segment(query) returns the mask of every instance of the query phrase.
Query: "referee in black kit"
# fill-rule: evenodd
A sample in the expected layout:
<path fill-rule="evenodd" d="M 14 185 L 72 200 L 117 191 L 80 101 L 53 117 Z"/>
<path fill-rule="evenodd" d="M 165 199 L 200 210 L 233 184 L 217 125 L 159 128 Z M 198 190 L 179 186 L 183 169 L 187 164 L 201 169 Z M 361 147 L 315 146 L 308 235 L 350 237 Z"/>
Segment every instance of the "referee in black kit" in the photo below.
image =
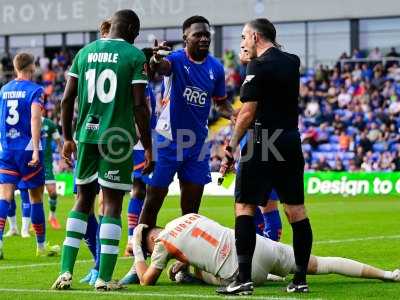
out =
<path fill-rule="evenodd" d="M 253 129 L 254 134 L 250 135 L 247 144 L 242 150 L 235 190 L 235 233 L 239 270 L 236 280 L 227 286 L 219 288 L 217 292 L 223 294 L 247 295 L 253 292 L 253 283 L 251 278 L 252 260 L 256 242 L 256 231 L 253 219 L 257 205 L 265 205 L 272 188 L 276 190 L 284 208 L 293 232 L 293 244 L 295 260 L 297 267 L 293 280 L 286 288 L 286 292 L 309 292 L 306 280 L 306 272 L 312 246 L 312 231 L 304 204 L 304 188 L 303 183 L 304 163 L 298 126 L 299 73 L 300 61 L 298 56 L 281 51 L 276 41 L 276 31 L 273 24 L 266 19 L 255 19 L 245 25 L 242 32 L 241 57 L 246 56 L 249 61 L 245 80 L 242 86 L 240 95 L 243 105 L 237 119 L 236 125 L 230 142 L 226 149 L 220 172 L 224 175 L 232 167 L 234 160 L 233 155 L 240 141 L 248 129 Z"/>

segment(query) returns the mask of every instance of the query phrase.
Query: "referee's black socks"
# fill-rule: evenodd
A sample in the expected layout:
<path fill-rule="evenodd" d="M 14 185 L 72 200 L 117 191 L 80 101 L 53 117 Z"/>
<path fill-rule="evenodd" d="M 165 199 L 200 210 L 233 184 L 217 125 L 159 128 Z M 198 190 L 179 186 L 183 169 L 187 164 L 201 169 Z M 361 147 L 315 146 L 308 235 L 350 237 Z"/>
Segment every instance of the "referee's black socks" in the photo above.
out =
<path fill-rule="evenodd" d="M 239 272 L 237 279 L 242 283 L 246 282 L 251 281 L 251 270 L 253 254 L 255 249 L 256 241 L 256 228 L 254 222 L 254 217 L 247 215 L 242 215 L 237 217 L 236 216 L 235 227 L 235 241 L 237 254 L 238 258 Z"/>
<path fill-rule="evenodd" d="M 294 275 L 293 282 L 295 284 L 306 284 L 306 277 L 309 259 L 310 257 L 312 245 L 312 231 L 310 223 L 308 218 L 291 224 L 293 233 L 293 246 L 296 265 L 297 269 Z"/>

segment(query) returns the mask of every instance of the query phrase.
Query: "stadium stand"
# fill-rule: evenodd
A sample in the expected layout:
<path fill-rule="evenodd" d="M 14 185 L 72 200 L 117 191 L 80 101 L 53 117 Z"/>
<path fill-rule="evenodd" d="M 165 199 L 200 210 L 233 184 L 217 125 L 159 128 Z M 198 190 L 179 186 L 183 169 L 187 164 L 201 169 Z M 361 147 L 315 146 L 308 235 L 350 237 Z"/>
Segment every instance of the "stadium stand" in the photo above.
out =
<path fill-rule="evenodd" d="M 306 171 L 387 171 L 400 170 L 400 56 L 393 47 L 385 57 L 377 47 L 367 55 L 363 51 L 355 50 L 351 57 L 344 53 L 333 68 L 320 65 L 314 69 L 302 70 L 300 86 L 300 104 L 301 114 L 299 126 L 301 132 L 306 163 L 305 167 Z M 52 57 L 39 57 L 36 62 L 37 70 L 34 79 L 45 87 L 46 100 L 45 105 L 47 116 L 60 126 L 60 102 L 65 84 L 66 72 L 71 62 L 72 53 L 59 52 Z M 232 131 L 213 109 L 210 116 L 212 152 L 210 163 L 212 171 L 218 171 L 225 143 Z M 237 61 L 237 57 L 233 51 L 227 50 L 222 58 L 224 62 L 228 97 L 239 107 L 238 95 L 245 70 Z M 12 77 L 11 55 L 2 53 L 0 63 L 0 86 Z M 55 172 L 68 171 L 68 166 L 61 160 L 54 144 Z M 161 81 L 155 82 L 156 90 L 160 90 Z"/>

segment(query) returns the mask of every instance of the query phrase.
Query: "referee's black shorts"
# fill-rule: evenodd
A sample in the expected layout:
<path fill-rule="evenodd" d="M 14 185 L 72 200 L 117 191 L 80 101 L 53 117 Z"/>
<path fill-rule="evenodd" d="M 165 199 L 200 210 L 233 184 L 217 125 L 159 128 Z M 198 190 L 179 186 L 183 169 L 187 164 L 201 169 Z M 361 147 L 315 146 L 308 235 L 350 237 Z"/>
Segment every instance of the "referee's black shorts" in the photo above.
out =
<path fill-rule="evenodd" d="M 246 145 L 242 150 L 242 155 L 236 177 L 235 192 L 235 202 L 240 203 L 251 204 L 263 206 L 267 203 L 272 189 L 275 189 L 281 202 L 286 204 L 293 205 L 304 204 L 304 160 L 301 145 L 300 135 L 297 130 L 283 132 L 275 142 L 274 145 L 284 159 L 284 161 L 278 161 L 270 151 L 268 153 L 268 160 L 262 160 L 262 152 L 264 151 L 259 144 L 254 145 L 254 154 L 246 158 L 247 151 L 250 151 L 250 146 Z"/>

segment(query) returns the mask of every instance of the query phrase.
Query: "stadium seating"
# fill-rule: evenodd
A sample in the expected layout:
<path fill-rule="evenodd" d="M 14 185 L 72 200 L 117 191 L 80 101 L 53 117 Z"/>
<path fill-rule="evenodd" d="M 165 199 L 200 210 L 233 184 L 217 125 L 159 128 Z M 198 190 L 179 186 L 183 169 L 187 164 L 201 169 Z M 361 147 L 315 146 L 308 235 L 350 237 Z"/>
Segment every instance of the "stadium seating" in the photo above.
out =
<path fill-rule="evenodd" d="M 351 162 L 356 162 L 355 167 L 363 171 L 361 163 L 365 157 L 367 165 L 373 170 L 380 170 L 380 161 L 383 155 L 390 155 L 395 170 L 400 170 L 400 77 L 400 67 L 396 64 L 390 65 L 376 64 L 364 64 L 361 79 L 358 79 L 354 71 L 356 63 L 349 63 L 342 65 L 338 63 L 334 68 L 323 67 L 305 70 L 302 74 L 300 82 L 300 100 L 301 114 L 299 126 L 303 138 L 311 129 L 315 131 L 315 136 L 310 139 L 304 139 L 303 151 L 306 155 L 306 170 L 316 170 L 318 160 L 323 157 L 333 169 L 336 160 L 340 158 L 346 170 Z M 47 111 L 47 117 L 51 118 L 56 124 L 60 125 L 60 103 L 65 82 L 65 72 L 71 63 L 72 53 L 59 53 L 52 57 L 37 61 L 36 81 L 44 85 L 46 92 L 45 107 Z M 219 122 L 217 113 L 213 110 L 211 123 L 220 124 L 212 135 L 212 156 L 220 158 L 220 154 L 225 141 L 231 135 L 231 128 L 226 126 L 227 122 Z M 230 61 L 226 63 L 227 85 L 231 99 L 237 107 L 240 82 L 237 78 L 245 73 L 243 67 Z M 68 167 L 61 161 L 54 145 L 54 157 L 57 161 L 55 169 L 61 171 Z M 309 103 L 318 103 L 318 111 L 309 111 Z M 6 73 L 0 73 L 0 85 L 6 81 Z M 161 83 L 160 79 L 153 84 L 159 92 Z M 345 94 L 350 94 L 351 98 L 349 103 L 340 99 L 347 99 Z M 356 123 L 356 116 L 361 116 L 362 122 Z M 363 148 L 361 152 L 356 152 L 359 147 Z M 49 61 L 46 66 L 42 61 Z M 343 131 L 344 137 L 339 136 Z"/>

